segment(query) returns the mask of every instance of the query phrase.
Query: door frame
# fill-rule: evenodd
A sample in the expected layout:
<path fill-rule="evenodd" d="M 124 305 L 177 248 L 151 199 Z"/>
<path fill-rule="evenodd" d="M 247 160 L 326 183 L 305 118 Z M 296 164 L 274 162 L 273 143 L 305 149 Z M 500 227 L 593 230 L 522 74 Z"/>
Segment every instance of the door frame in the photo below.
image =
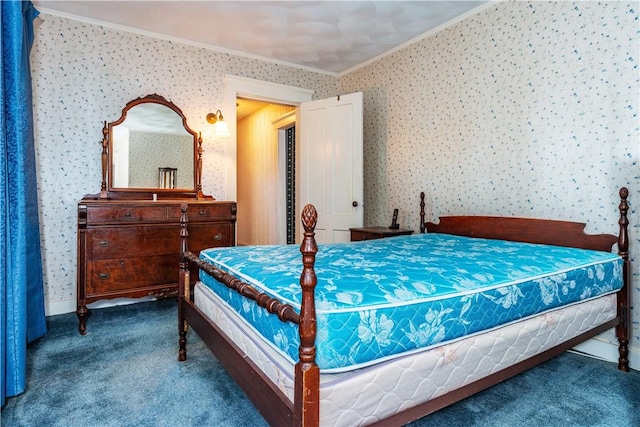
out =
<path fill-rule="evenodd" d="M 237 129 L 236 98 L 241 97 L 297 106 L 302 102 L 311 101 L 315 91 L 313 90 L 253 79 L 228 74 L 225 75 L 226 91 L 223 110 L 230 134 L 230 143 L 226 144 L 226 163 L 225 184 L 226 200 L 237 200 Z"/>

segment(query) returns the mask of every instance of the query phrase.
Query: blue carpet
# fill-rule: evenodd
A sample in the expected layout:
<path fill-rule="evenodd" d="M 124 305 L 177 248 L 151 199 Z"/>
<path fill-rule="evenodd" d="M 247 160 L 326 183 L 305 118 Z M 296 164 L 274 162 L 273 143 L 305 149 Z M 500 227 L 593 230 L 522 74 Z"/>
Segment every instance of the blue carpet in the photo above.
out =
<path fill-rule="evenodd" d="M 177 320 L 175 299 L 93 310 L 89 319 L 86 337 L 78 334 L 75 313 L 48 317 L 49 333 L 29 347 L 27 389 L 24 394 L 9 399 L 1 414 L 2 426 L 62 426 L 67 427 L 138 426 L 266 426 L 265 422 L 244 394 L 234 383 L 195 333 L 189 333 L 188 361 L 177 362 Z M 640 372 L 621 373 L 613 364 L 566 352 L 557 358 L 468 399 L 410 424 L 411 427 L 436 426 L 640 426 Z"/>

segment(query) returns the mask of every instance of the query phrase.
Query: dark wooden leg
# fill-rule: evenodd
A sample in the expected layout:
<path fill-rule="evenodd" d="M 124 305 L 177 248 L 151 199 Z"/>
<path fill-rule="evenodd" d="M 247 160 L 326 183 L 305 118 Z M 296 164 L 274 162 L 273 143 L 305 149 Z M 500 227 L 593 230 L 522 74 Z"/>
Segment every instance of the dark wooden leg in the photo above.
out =
<path fill-rule="evenodd" d="M 180 318 L 179 321 L 179 354 L 178 361 L 184 361 L 187 359 L 186 346 L 186 334 L 187 332 L 186 321 Z"/>
<path fill-rule="evenodd" d="M 81 306 L 78 306 L 76 313 L 78 317 L 79 321 L 79 331 L 81 335 L 85 335 L 86 333 L 86 321 L 89 315 L 89 311 L 85 304 Z"/>
<path fill-rule="evenodd" d="M 628 352 L 629 354 L 628 346 L 629 340 L 619 339 L 619 355 L 618 370 L 625 372 L 629 372 L 629 367 Z"/>

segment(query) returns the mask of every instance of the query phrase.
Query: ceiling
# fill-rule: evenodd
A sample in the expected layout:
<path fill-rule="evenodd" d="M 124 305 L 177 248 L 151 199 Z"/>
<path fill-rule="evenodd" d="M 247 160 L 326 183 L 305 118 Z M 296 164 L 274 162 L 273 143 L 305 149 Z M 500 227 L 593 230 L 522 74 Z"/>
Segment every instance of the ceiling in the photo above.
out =
<path fill-rule="evenodd" d="M 490 2 L 481 0 L 463 1 L 208 1 L 60 1 L 34 0 L 34 4 L 39 11 L 110 27 L 196 45 L 214 50 L 290 65 L 319 72 L 338 75 L 357 68 L 409 44 L 487 6 Z"/>
<path fill-rule="evenodd" d="M 237 121 L 243 120 L 245 118 L 272 103 L 259 100 L 242 98 L 236 98 L 236 113 Z"/>

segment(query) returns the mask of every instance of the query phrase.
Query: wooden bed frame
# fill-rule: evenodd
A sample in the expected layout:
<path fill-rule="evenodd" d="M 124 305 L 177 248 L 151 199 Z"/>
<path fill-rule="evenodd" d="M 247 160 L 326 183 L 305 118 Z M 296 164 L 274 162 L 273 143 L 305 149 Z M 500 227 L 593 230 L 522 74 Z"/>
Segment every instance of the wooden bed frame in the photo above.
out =
<path fill-rule="evenodd" d="M 299 314 L 290 306 L 282 303 L 203 261 L 187 250 L 187 204 L 182 204 L 180 281 L 178 303 L 179 361 L 186 360 L 186 333 L 189 325 L 198 334 L 256 406 L 268 423 L 273 426 L 319 426 L 320 373 L 315 361 L 316 318 L 315 314 L 314 291 L 317 281 L 314 269 L 317 246 L 313 235 L 318 215 L 312 205 L 306 205 L 302 212 L 304 235 L 300 248 L 302 255 L 303 270 L 301 275 L 302 299 L 301 310 Z M 581 335 L 537 355 L 456 390 L 382 420 L 374 425 L 401 425 L 422 417 L 463 399 L 552 358 L 586 340 L 611 328 L 615 328 L 619 346 L 618 370 L 629 371 L 628 348 L 631 331 L 631 305 L 627 189 L 623 188 L 619 190 L 620 198 L 619 236 L 609 234 L 591 235 L 584 234 L 585 224 L 565 221 L 479 216 L 460 216 L 442 217 L 438 224 L 424 222 L 424 193 L 421 194 L 421 232 L 436 232 L 459 235 L 548 244 L 608 251 L 617 243 L 619 255 L 623 258 L 623 287 L 617 294 L 617 314 L 615 318 Z M 255 302 L 284 321 L 298 324 L 300 337 L 299 360 L 295 367 L 294 404 L 261 371 L 192 301 L 189 273 L 189 264 L 195 264 L 222 283 Z"/>

